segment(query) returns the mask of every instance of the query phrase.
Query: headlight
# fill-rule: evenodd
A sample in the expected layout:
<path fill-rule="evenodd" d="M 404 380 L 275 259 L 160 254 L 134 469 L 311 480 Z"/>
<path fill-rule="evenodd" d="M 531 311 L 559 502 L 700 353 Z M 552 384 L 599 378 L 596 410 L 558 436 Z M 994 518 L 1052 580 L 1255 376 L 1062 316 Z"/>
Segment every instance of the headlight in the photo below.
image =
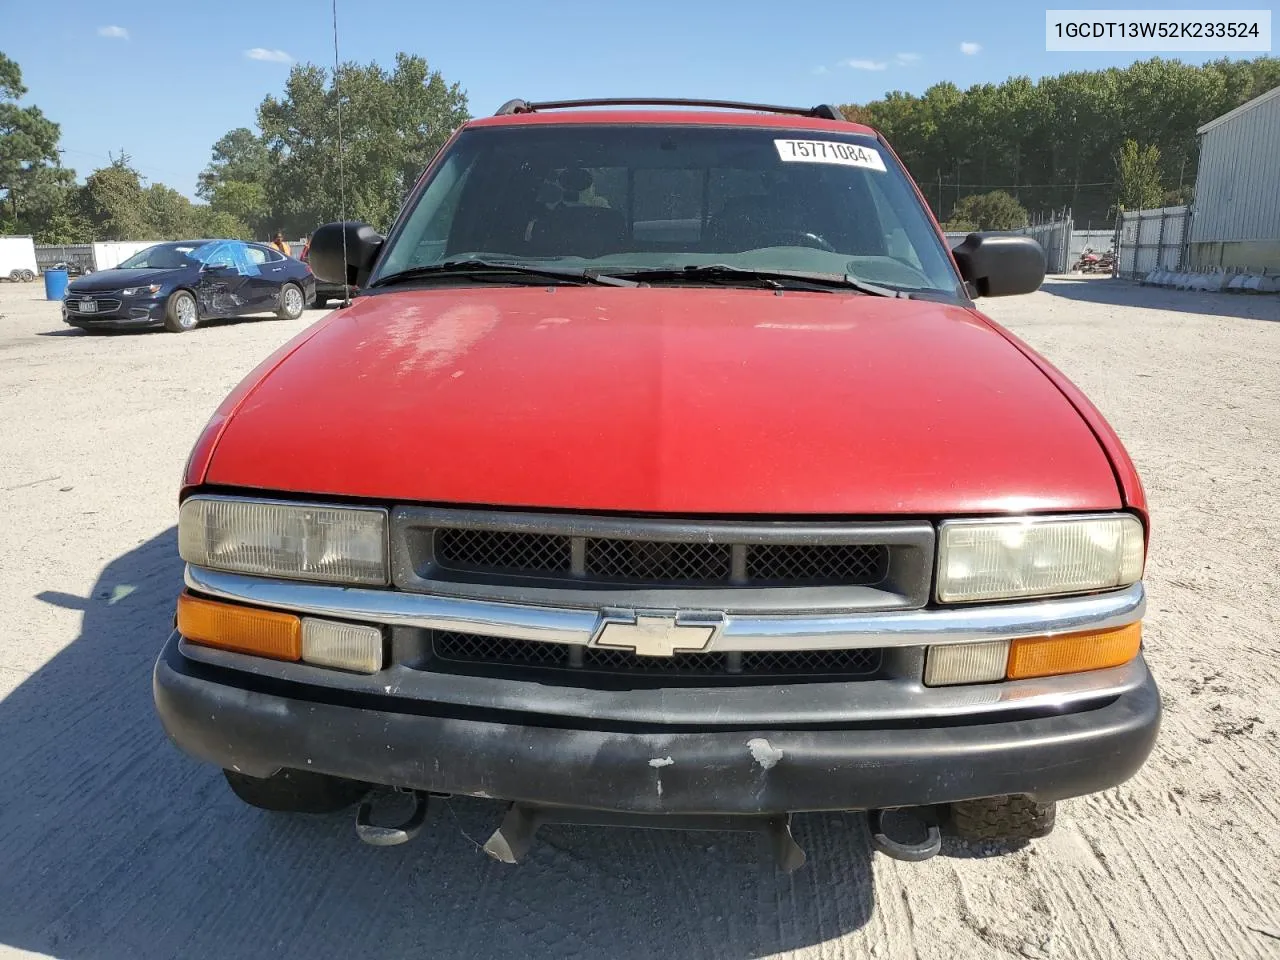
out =
<path fill-rule="evenodd" d="M 122 295 L 126 297 L 141 296 L 153 296 L 161 290 L 162 284 L 150 284 L 152 285 L 127 288 L 122 291 Z"/>
<path fill-rule="evenodd" d="M 179 524 L 179 551 L 183 560 L 194 565 L 231 572 L 338 583 L 384 585 L 388 582 L 387 511 L 376 508 L 301 504 L 194 496 L 181 505 Z"/>
<path fill-rule="evenodd" d="M 1125 586 L 1136 582 L 1142 575 L 1144 560 L 1143 530 L 1138 518 L 1125 514 L 1058 518 L 1022 517 L 975 521 L 946 521 L 940 526 L 937 595 L 939 602 L 963 602 L 1087 592 Z"/>

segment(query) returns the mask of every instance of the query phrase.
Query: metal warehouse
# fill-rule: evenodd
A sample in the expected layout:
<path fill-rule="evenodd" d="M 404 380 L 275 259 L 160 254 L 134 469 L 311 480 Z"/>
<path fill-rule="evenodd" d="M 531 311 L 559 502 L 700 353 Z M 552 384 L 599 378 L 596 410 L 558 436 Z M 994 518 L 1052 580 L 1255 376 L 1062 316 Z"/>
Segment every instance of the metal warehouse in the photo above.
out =
<path fill-rule="evenodd" d="M 1280 271 L 1280 86 L 1199 127 L 1201 154 L 1195 190 L 1194 213 L 1189 254 L 1192 267 Z"/>

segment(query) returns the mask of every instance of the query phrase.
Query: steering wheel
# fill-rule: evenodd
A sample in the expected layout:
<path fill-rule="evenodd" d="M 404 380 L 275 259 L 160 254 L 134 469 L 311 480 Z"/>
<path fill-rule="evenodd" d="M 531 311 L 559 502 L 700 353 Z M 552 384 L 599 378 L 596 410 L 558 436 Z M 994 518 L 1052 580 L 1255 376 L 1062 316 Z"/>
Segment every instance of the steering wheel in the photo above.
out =
<path fill-rule="evenodd" d="M 768 239 L 783 239 L 796 242 L 788 245 L 796 245 L 818 249 L 832 253 L 838 253 L 835 247 L 824 237 L 818 233 L 796 229 L 780 228 L 772 232 Z"/>

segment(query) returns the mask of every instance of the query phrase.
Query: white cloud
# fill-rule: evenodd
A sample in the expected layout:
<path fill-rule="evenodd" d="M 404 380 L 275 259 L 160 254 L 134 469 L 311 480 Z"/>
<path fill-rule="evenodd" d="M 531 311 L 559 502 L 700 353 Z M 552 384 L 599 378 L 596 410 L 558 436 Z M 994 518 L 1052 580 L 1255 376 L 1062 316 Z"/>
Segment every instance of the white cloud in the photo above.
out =
<path fill-rule="evenodd" d="M 921 55 L 917 53 L 899 53 L 895 55 L 896 62 L 900 65 L 906 65 L 917 62 L 921 59 Z"/>
<path fill-rule="evenodd" d="M 295 59 L 287 52 L 279 49 L 273 49 L 257 47 L 244 51 L 244 56 L 249 59 L 260 61 L 291 64 Z"/>
<path fill-rule="evenodd" d="M 97 31 L 98 35 L 107 38 L 120 39 L 129 40 L 129 33 L 127 29 L 123 27 L 114 25 L 100 26 Z"/>
<path fill-rule="evenodd" d="M 863 59 L 850 59 L 844 61 L 844 65 L 854 69 L 870 71 L 881 71 L 887 69 L 887 63 L 883 62 Z"/>
<path fill-rule="evenodd" d="M 962 42 L 960 45 L 960 49 L 963 54 L 971 56 L 978 54 L 982 48 L 980 44 L 975 42 Z"/>

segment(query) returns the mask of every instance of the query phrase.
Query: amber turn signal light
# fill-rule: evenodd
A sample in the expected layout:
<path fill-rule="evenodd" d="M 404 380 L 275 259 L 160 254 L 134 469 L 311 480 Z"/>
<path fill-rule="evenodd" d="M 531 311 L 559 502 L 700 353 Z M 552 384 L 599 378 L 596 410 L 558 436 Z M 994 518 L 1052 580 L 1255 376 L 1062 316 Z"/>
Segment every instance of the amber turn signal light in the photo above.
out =
<path fill-rule="evenodd" d="M 1059 636 L 1015 639 L 1011 642 L 1006 677 L 1011 680 L 1050 676 L 1101 669 L 1123 665 L 1138 656 L 1142 638 L 1141 621 L 1120 628 L 1069 634 Z"/>
<path fill-rule="evenodd" d="M 299 617 L 278 612 L 218 602 L 183 594 L 179 597 L 177 609 L 177 625 L 179 633 L 189 641 L 200 645 L 280 660 L 298 661 L 301 655 L 301 623 Z"/>

